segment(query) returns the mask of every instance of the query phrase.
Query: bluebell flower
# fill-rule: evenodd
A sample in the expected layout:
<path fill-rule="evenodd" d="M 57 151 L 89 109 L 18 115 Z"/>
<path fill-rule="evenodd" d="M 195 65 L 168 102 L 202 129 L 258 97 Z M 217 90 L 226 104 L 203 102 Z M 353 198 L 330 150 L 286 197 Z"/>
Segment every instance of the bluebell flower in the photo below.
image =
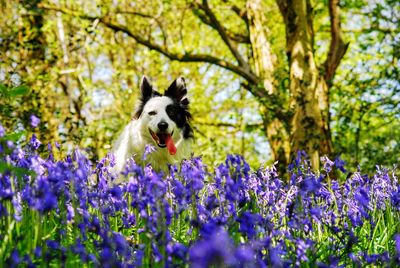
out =
<path fill-rule="evenodd" d="M 34 250 L 34 252 L 33 252 L 36 257 L 39 258 L 42 256 L 42 248 L 39 246 L 37 246 Z"/>
<path fill-rule="evenodd" d="M 396 190 L 393 190 L 390 197 L 391 203 L 396 210 L 400 210 L 400 186 L 398 186 Z"/>
<path fill-rule="evenodd" d="M 0 138 L 4 137 L 6 132 L 5 129 L 1 123 L 0 121 Z"/>
<path fill-rule="evenodd" d="M 303 192 L 308 193 L 306 192 L 314 193 L 316 192 L 322 187 L 321 180 L 320 178 L 317 178 L 313 175 L 308 175 L 301 181 L 300 186 L 300 188 Z"/>
<path fill-rule="evenodd" d="M 254 214 L 250 212 L 245 211 L 245 213 L 244 211 L 238 220 L 236 220 L 240 223 L 239 230 L 239 231 L 247 235 L 247 236 L 250 240 L 254 238 L 255 237 L 257 233 L 256 229 L 257 225 L 261 222 L 262 218 L 259 214 Z"/>
<path fill-rule="evenodd" d="M 364 187 L 361 187 L 357 189 L 354 196 L 355 198 L 362 207 L 369 208 L 370 203 L 369 193 L 368 195 L 369 190 Z"/>
<path fill-rule="evenodd" d="M 144 251 L 142 249 L 138 249 L 135 254 L 135 258 L 134 265 L 136 267 L 141 267 L 143 263 Z"/>
<path fill-rule="evenodd" d="M 22 202 L 21 193 L 19 192 L 15 194 L 12 199 L 12 203 L 14 208 L 14 219 L 17 221 L 21 221 L 22 217 Z M 1 212 L 0 214 L 1 216 Z"/>
<path fill-rule="evenodd" d="M 296 265 L 300 265 L 301 263 L 306 262 L 309 260 L 307 255 L 307 251 L 312 247 L 313 243 L 310 239 L 302 240 L 304 239 L 296 239 L 295 243 L 296 247 L 296 251 L 295 249 L 296 255 Z"/>
<path fill-rule="evenodd" d="M 163 258 L 163 257 L 156 243 L 154 241 L 152 244 L 151 242 L 153 256 L 152 256 L 154 261 L 157 263 L 161 261 Z"/>
<path fill-rule="evenodd" d="M 8 212 L 5 206 L 3 206 L 3 205 L 0 201 L 0 219 L 3 217 L 8 216 Z"/>
<path fill-rule="evenodd" d="M 169 247 L 172 248 L 169 250 L 171 255 L 177 257 L 178 259 L 186 261 L 188 250 L 188 248 L 184 245 L 178 242 L 170 244 L 169 243 Z"/>
<path fill-rule="evenodd" d="M 15 249 L 11 252 L 10 261 L 9 265 L 12 267 L 18 267 L 18 266 L 21 262 L 20 254 L 19 253 L 17 249 Z"/>
<path fill-rule="evenodd" d="M 235 262 L 234 249 L 233 242 L 225 231 L 221 230 L 203 239 L 198 241 L 190 248 L 189 253 L 189 260 L 192 267 L 208 267 L 212 266 L 219 267 L 233 265 Z"/>
<path fill-rule="evenodd" d="M 337 159 L 336 157 L 334 163 L 337 169 L 338 168 L 342 173 L 346 173 L 348 171 L 345 168 L 345 163 L 346 165 L 345 161 L 343 161 L 338 155 Z"/>
<path fill-rule="evenodd" d="M 400 257 L 400 234 L 396 234 L 395 236 L 394 234 L 394 242 L 396 254 Z"/>
<path fill-rule="evenodd" d="M 115 266 L 115 258 L 112 253 L 113 252 L 112 249 L 107 246 L 103 246 L 100 252 L 100 262 L 103 267 L 111 267 Z"/>
<path fill-rule="evenodd" d="M 334 166 L 334 162 L 330 160 L 327 156 L 324 156 L 320 158 L 320 159 L 323 164 L 323 168 L 328 174 L 332 169 L 333 164 Z"/>
<path fill-rule="evenodd" d="M 41 120 L 35 115 L 33 113 L 30 117 L 30 123 L 33 128 L 36 128 L 39 124 Z"/>
<path fill-rule="evenodd" d="M 13 149 L 15 146 L 13 141 L 9 140 L 7 140 L 6 143 L 8 149 Z"/>
<path fill-rule="evenodd" d="M 53 142 L 55 143 L 55 146 L 59 151 L 61 147 L 60 145 L 57 141 Z"/>
<path fill-rule="evenodd" d="M 256 255 L 254 251 L 251 246 L 247 245 L 242 245 L 238 247 L 237 247 L 234 254 L 236 260 L 235 260 L 239 267 L 253 267 L 257 266 L 255 264 Z"/>
<path fill-rule="evenodd" d="M 348 254 L 349 257 L 357 267 L 361 267 L 362 266 L 360 258 L 355 254 L 351 252 L 351 253 Z"/>
<path fill-rule="evenodd" d="M 124 255 L 127 254 L 128 250 L 128 246 L 129 247 L 126 240 L 124 236 L 119 233 L 115 232 L 113 232 L 113 240 L 115 244 L 116 248 L 116 251 L 120 254 Z"/>
<path fill-rule="evenodd" d="M 156 152 L 156 147 L 153 146 L 149 144 L 148 143 L 145 147 L 144 154 L 143 152 L 142 160 L 146 161 L 148 155 L 154 152 L 155 150 Z"/>
<path fill-rule="evenodd" d="M 283 267 L 283 262 L 281 257 L 280 250 L 276 248 L 269 248 L 269 257 L 271 265 L 271 267 Z"/>
<path fill-rule="evenodd" d="M 37 200 L 35 206 L 36 209 L 43 213 L 54 209 L 58 207 L 57 201 L 57 197 L 50 191 L 46 191 L 42 197 L 38 199 Z"/>
<path fill-rule="evenodd" d="M 60 248 L 60 246 L 59 242 L 58 242 L 54 240 L 48 240 L 47 239 L 46 244 L 49 249 L 56 250 Z"/>
<path fill-rule="evenodd" d="M 36 150 L 40 147 L 41 143 L 37 138 L 35 134 L 33 134 L 30 141 L 31 148 L 34 150 Z"/>
<path fill-rule="evenodd" d="M 109 190 L 110 193 L 113 198 L 117 199 L 121 199 L 123 197 L 123 193 L 121 188 L 119 188 L 121 187 L 117 185 L 115 186 L 114 186 L 110 189 Z"/>
<path fill-rule="evenodd" d="M 74 208 L 69 202 L 67 205 L 67 220 L 68 222 L 72 222 L 75 216 L 75 213 Z"/>

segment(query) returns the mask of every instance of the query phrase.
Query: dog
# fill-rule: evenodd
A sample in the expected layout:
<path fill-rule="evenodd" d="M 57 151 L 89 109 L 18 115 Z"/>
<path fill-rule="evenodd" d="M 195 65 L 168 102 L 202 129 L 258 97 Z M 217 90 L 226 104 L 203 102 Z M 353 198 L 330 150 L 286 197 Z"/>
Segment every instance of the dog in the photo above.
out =
<path fill-rule="evenodd" d="M 183 77 L 177 78 L 165 91 L 163 95 L 154 90 L 148 78 L 143 75 L 140 85 L 140 96 L 132 119 L 117 139 L 112 151 L 115 157 L 115 163 L 114 170 L 119 173 L 124 170 L 128 159 L 133 158 L 136 164 L 140 164 L 143 166 L 150 164 L 154 170 L 168 172 L 168 164 L 178 164 L 184 159 L 190 157 L 191 153 L 191 147 L 193 140 L 193 130 L 190 123 L 192 117 L 189 108 L 189 101 L 187 97 L 187 90 L 185 81 Z"/>

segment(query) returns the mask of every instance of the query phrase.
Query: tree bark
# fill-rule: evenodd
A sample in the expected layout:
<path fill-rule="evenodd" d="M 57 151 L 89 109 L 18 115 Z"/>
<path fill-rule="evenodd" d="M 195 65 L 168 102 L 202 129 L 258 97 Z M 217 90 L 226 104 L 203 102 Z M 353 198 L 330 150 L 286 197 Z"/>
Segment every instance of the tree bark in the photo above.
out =
<path fill-rule="evenodd" d="M 319 168 L 319 159 L 321 155 L 330 155 L 332 151 L 331 135 L 329 125 L 329 103 L 328 86 L 323 76 L 321 75 L 314 57 L 314 37 L 312 11 L 310 0 L 278 0 L 278 4 L 286 26 L 286 52 L 289 60 L 290 78 L 290 107 L 293 112 L 293 117 L 291 123 L 291 148 L 293 152 L 300 150 L 304 150 L 309 154 L 312 164 L 315 169 Z"/>
<path fill-rule="evenodd" d="M 275 112 L 268 108 L 273 104 L 269 100 L 273 99 L 280 103 L 278 95 L 274 73 L 276 70 L 276 57 L 272 52 L 268 37 L 269 33 L 266 24 L 266 19 L 264 15 L 261 0 L 249 0 L 246 5 L 248 25 L 255 73 L 260 79 L 260 84 L 252 86 L 263 88 L 269 96 L 261 100 L 261 111 L 263 118 L 264 127 L 272 152 L 274 161 L 278 161 L 278 168 L 280 172 L 284 172 L 290 159 L 290 141 L 288 132 L 281 118 L 278 117 Z M 280 106 L 277 102 L 274 107 Z"/>

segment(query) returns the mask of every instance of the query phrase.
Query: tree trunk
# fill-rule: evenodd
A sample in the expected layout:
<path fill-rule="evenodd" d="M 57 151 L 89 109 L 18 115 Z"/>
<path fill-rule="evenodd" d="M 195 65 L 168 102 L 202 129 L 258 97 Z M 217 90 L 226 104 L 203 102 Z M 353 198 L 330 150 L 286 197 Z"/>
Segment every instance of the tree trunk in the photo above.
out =
<path fill-rule="evenodd" d="M 291 123 L 291 148 L 293 153 L 299 150 L 304 150 L 309 154 L 312 164 L 316 170 L 319 166 L 319 161 L 320 155 L 330 155 L 332 151 L 331 137 L 329 126 L 329 110 L 328 87 L 324 77 L 320 73 L 314 57 L 314 36 L 313 27 L 312 8 L 309 0 L 296 0 L 290 1 L 278 0 L 278 4 L 284 19 L 286 27 L 286 50 L 289 61 L 290 73 L 290 108 L 293 112 L 293 117 Z"/>
<path fill-rule="evenodd" d="M 290 141 L 288 133 L 284 123 L 270 108 L 284 105 L 279 101 L 276 83 L 274 77 L 274 73 L 276 69 L 276 57 L 272 52 L 268 37 L 269 32 L 266 26 L 266 19 L 263 10 L 261 0 L 249 0 L 246 4 L 249 32 L 255 71 L 256 74 L 261 80 L 259 85 L 254 85 L 259 90 L 266 91 L 267 96 L 260 102 L 265 132 L 271 147 L 274 161 L 278 161 L 278 169 L 282 175 L 290 160 Z M 272 103 L 271 99 L 279 103 Z"/>

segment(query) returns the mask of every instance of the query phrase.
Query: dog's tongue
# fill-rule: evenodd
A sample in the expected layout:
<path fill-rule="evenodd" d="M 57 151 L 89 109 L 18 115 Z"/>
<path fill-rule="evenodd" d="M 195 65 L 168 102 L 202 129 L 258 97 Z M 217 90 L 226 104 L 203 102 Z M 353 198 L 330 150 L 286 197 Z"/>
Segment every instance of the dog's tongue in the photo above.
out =
<path fill-rule="evenodd" d="M 171 135 L 167 134 L 169 135 L 166 135 L 165 139 L 168 150 L 171 155 L 175 155 L 177 150 L 175 146 L 174 142 Z"/>

